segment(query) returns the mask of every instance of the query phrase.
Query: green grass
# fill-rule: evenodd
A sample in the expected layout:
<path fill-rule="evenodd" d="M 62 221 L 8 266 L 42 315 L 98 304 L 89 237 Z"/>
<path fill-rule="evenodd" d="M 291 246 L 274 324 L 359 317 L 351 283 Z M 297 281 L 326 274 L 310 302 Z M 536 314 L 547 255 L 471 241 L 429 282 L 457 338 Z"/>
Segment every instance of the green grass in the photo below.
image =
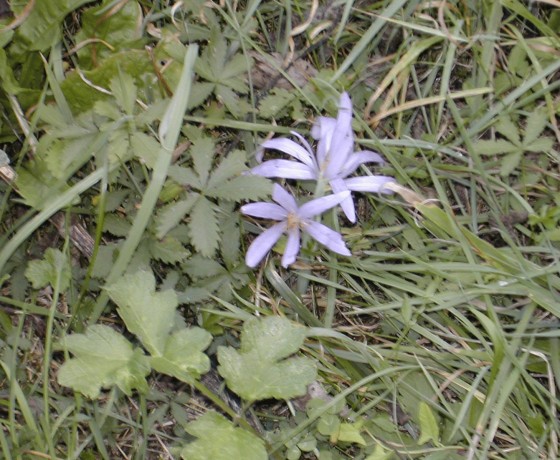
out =
<path fill-rule="evenodd" d="M 101 323 L 127 333 L 102 287 L 137 269 L 152 268 L 160 284 L 183 296 L 182 321 L 205 328 L 215 336 L 209 355 L 220 345 L 238 346 L 242 322 L 253 316 L 283 315 L 310 328 L 302 354 L 316 361 L 326 404 L 313 411 L 297 400 L 256 402 L 248 406 L 253 416 L 238 424 L 261 435 L 270 458 L 354 458 L 499 459 L 558 458 L 560 367 L 560 172 L 560 67 L 559 6 L 554 2 L 485 2 L 478 0 L 432 4 L 418 1 L 320 2 L 316 12 L 305 1 L 218 2 L 196 15 L 197 2 L 175 9 L 171 2 L 134 2 L 146 23 L 136 30 L 134 20 L 119 19 L 115 30 L 137 31 L 144 42 L 131 41 L 126 47 L 143 50 L 148 43 L 154 64 L 162 66 L 148 86 L 134 78 L 138 93 L 125 104 L 130 82 L 119 67 L 123 95 L 102 78 L 88 83 L 112 90 L 114 97 L 97 95 L 96 116 L 119 112 L 96 127 L 107 134 L 96 153 L 60 178 L 46 164 L 55 147 L 44 140 L 50 133 L 87 132 L 67 89 L 56 56 L 62 56 L 65 71 L 86 65 L 79 55 L 65 53 L 85 39 L 77 35 L 87 4 L 65 16 L 60 43 L 42 50 L 45 64 L 33 49 L 20 52 L 37 68 L 48 70 L 39 81 L 13 80 L 24 88 L 14 92 L 8 73 L 22 71 L 16 48 L 8 48 L 7 64 L 0 69 L 3 147 L 16 171 L 36 171 L 46 188 L 38 192 L 19 183 L 0 185 L 0 456 L 7 459 L 180 458 L 181 447 L 194 440 L 182 427 L 210 409 L 228 411 L 224 396 L 203 380 L 192 386 L 162 374 L 151 373 L 148 393 L 126 395 L 114 386 L 92 400 L 57 383 L 57 372 L 70 355 L 57 344 L 66 334 L 83 332 L 86 324 Z M 278 254 L 273 251 L 266 264 L 250 272 L 228 259 L 225 239 L 215 257 L 222 269 L 203 267 L 187 232 L 188 215 L 168 236 L 185 250 L 185 259 L 177 262 L 155 236 L 158 214 L 182 193 L 167 180 L 171 164 L 189 165 L 188 153 L 173 150 L 203 134 L 214 138 L 221 159 L 237 149 L 245 150 L 249 165 L 265 135 L 284 136 L 293 128 L 308 139 L 312 121 L 321 114 L 334 115 L 338 94 L 346 89 L 352 97 L 359 148 L 379 151 L 388 162 L 381 167 L 361 170 L 394 176 L 403 189 L 396 195 L 359 195 L 359 224 L 352 226 L 341 220 L 340 229 L 354 255 L 348 259 L 308 245 L 292 269 L 280 269 Z M 182 109 L 202 87 L 189 85 L 208 80 L 193 61 L 207 49 L 211 26 L 227 39 L 227 59 L 240 54 L 239 73 L 221 71 L 219 83 L 240 97 L 230 109 L 227 90 L 216 89 L 203 105 Z M 62 267 L 54 272 L 55 283 L 35 289 L 24 273 L 30 261 L 42 258 L 47 247 L 60 249 L 73 273 L 69 289 L 61 289 Z M 269 87 L 256 87 L 248 53 L 264 55 L 276 76 L 297 82 L 299 65 L 286 66 L 294 58 L 302 58 L 319 74 L 284 93 L 276 88 L 279 80 L 268 76 Z M 65 209 L 68 228 L 77 217 L 94 237 L 96 263 L 77 253 L 69 236 L 60 237 L 48 219 Z M 521 155 L 483 149 L 506 138 L 499 124 L 508 123 L 523 140 L 533 128 L 545 149 L 525 149 Z M 162 150 L 152 166 L 142 152 L 117 149 L 138 131 L 147 134 Z M 336 423 L 361 437 L 363 444 L 326 433 Z M 183 101 L 167 109 L 158 102 L 166 84 Z M 225 227 L 231 209 L 216 200 L 216 212 Z M 60 108 L 62 123 L 40 114 L 48 106 Z M 274 116 L 263 116 L 263 104 L 284 103 Z M 45 194 L 55 191 L 41 206 L 28 193 Z M 254 228 L 232 216 L 243 231 Z M 246 249 L 249 232 L 244 232 L 240 249 Z M 208 270 L 208 276 L 193 276 L 193 270 Z M 98 66 L 110 56 L 99 51 Z M 18 40 L 1 32 L 10 46 Z M 102 40 L 125 41 L 109 34 Z M 118 251 L 106 252 L 120 240 Z"/>

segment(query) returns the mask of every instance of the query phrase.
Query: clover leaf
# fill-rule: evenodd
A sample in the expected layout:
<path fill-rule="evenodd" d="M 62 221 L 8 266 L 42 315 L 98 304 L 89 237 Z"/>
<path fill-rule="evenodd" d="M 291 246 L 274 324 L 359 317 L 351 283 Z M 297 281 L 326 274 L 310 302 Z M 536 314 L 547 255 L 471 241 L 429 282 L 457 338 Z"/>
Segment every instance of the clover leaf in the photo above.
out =
<path fill-rule="evenodd" d="M 75 334 L 62 338 L 61 345 L 76 356 L 63 364 L 58 373 L 58 381 L 61 385 L 70 387 L 91 398 L 96 398 L 99 394 L 101 389 L 116 385 L 125 393 L 130 395 L 133 388 L 146 393 L 148 387 L 145 377 L 150 371 L 149 359 L 140 348 L 133 348 L 132 344 L 120 334 L 108 326 L 100 325 L 93 325 L 87 329 L 86 334 Z"/>
<path fill-rule="evenodd" d="M 244 399 L 252 401 L 270 398 L 288 399 L 305 394 L 307 386 L 316 378 L 316 367 L 314 361 L 305 357 L 288 357 L 298 351 L 302 345 L 306 335 L 306 329 L 280 317 L 270 317 L 262 319 L 251 319 L 244 324 L 241 336 L 241 346 L 239 351 L 229 347 L 218 347 L 219 373 L 224 377 L 229 388 Z"/>
<path fill-rule="evenodd" d="M 184 447 L 181 452 L 181 457 L 186 460 L 228 460 L 233 459 L 256 460 L 266 460 L 268 456 L 262 440 L 256 436 L 241 428 L 236 427 L 223 416 L 215 412 L 208 412 L 189 424 L 185 428 L 188 433 L 198 438 L 197 440 Z"/>

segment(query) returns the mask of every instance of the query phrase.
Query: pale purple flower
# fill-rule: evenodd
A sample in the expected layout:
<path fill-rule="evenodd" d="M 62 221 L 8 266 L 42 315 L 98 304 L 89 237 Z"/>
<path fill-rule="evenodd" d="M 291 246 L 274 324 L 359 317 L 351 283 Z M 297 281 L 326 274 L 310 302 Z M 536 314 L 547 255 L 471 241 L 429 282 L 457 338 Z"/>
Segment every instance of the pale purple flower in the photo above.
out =
<path fill-rule="evenodd" d="M 287 267 L 295 261 L 300 248 L 300 232 L 304 232 L 334 252 L 347 256 L 351 255 L 343 240 L 341 234 L 312 219 L 314 217 L 335 206 L 340 203 L 350 195 L 349 191 L 333 194 L 312 200 L 298 207 L 294 197 L 278 184 L 274 184 L 272 198 L 277 204 L 264 202 L 253 203 L 245 205 L 240 208 L 241 212 L 252 217 L 270 219 L 277 222 L 257 237 L 251 244 L 246 255 L 246 264 L 250 267 L 256 267 L 259 263 L 278 241 L 282 234 L 287 233 L 287 242 L 281 263 L 283 267 Z"/>
<path fill-rule="evenodd" d="M 307 141 L 295 131 L 291 133 L 299 139 L 300 144 L 286 138 L 279 138 L 268 140 L 261 145 L 262 149 L 273 149 L 283 152 L 299 161 L 279 159 L 269 160 L 252 169 L 252 173 L 267 177 L 278 177 L 290 179 L 311 180 L 326 180 L 334 193 L 346 191 L 393 193 L 390 189 L 385 188 L 385 184 L 396 181 L 392 177 L 375 175 L 347 178 L 361 165 L 368 162 L 383 163 L 383 159 L 378 153 L 370 151 L 354 151 L 354 138 L 352 128 L 352 107 L 350 98 L 346 92 L 340 96 L 338 118 L 319 117 L 313 127 L 311 133 L 313 138 L 318 141 L 316 156 Z M 341 206 L 348 219 L 352 222 L 356 221 L 355 209 L 352 196 L 350 195 L 341 202 Z M 257 158 L 262 161 L 262 150 Z"/>

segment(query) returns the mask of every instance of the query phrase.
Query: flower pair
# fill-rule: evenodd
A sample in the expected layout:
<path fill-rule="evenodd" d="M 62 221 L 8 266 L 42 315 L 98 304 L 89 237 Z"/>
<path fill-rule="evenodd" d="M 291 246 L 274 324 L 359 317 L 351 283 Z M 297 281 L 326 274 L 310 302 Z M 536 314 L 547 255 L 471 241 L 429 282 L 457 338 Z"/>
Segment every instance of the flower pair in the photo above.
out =
<path fill-rule="evenodd" d="M 339 203 L 349 221 L 356 222 L 355 206 L 350 191 L 392 193 L 390 189 L 384 187 L 395 180 L 391 177 L 383 176 L 367 176 L 349 177 L 361 165 L 368 162 L 383 163 L 380 154 L 369 151 L 354 151 L 354 140 L 352 128 L 352 108 L 350 99 L 347 93 L 343 93 L 340 98 L 338 115 L 336 119 L 328 117 L 319 117 L 312 128 L 311 135 L 318 142 L 316 155 L 307 141 L 297 133 L 293 132 L 301 144 L 286 138 L 278 138 L 264 142 L 257 158 L 261 162 L 264 149 L 272 149 L 280 151 L 297 160 L 275 159 L 264 162 L 252 169 L 252 173 L 267 177 L 321 181 L 329 184 L 333 194 L 312 200 L 298 207 L 294 197 L 278 185 L 274 185 L 273 200 L 278 204 L 266 203 L 257 203 L 246 205 L 241 208 L 242 213 L 255 217 L 267 218 L 278 222 L 254 240 L 247 253 L 246 260 L 247 266 L 255 267 L 275 244 L 283 233 L 289 234 L 282 262 L 282 266 L 286 267 L 294 262 L 300 247 L 300 231 L 306 232 L 313 238 L 333 251 L 343 255 L 351 255 L 340 234 L 311 219 Z"/>

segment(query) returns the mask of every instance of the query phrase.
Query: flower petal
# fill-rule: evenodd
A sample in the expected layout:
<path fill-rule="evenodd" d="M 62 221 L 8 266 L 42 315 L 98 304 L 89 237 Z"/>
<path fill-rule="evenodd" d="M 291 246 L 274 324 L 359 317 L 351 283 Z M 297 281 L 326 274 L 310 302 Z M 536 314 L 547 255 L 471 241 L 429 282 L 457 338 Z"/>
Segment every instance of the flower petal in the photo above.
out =
<path fill-rule="evenodd" d="M 314 167 L 314 163 L 311 149 L 307 150 L 303 147 L 295 142 L 289 139 L 285 138 L 276 138 L 264 142 L 261 145 L 262 148 L 271 149 L 277 150 L 287 154 L 295 158 L 310 167 Z"/>
<path fill-rule="evenodd" d="M 300 249 L 300 231 L 298 227 L 295 227 L 288 230 L 288 236 L 284 253 L 282 259 L 281 264 L 285 269 L 295 261 Z"/>
<path fill-rule="evenodd" d="M 370 151 L 360 151 L 350 155 L 342 169 L 340 177 L 345 178 L 356 170 L 361 164 L 370 162 L 383 164 L 384 162 L 383 158 L 378 153 Z"/>
<path fill-rule="evenodd" d="M 376 192 L 388 194 L 392 194 L 394 192 L 384 186 L 391 182 L 395 182 L 394 178 L 387 176 L 358 176 L 360 177 L 355 177 L 345 180 L 346 185 L 349 190 L 363 192 Z"/>
<path fill-rule="evenodd" d="M 340 193 L 328 195 L 320 198 L 314 199 L 302 205 L 297 212 L 298 217 L 303 220 L 304 219 L 308 219 L 317 215 L 318 215 L 340 203 L 350 195 L 350 191 L 346 191 Z"/>
<path fill-rule="evenodd" d="M 333 178 L 341 172 L 347 161 L 348 157 L 352 152 L 354 142 L 352 128 L 352 105 L 348 94 L 345 92 L 341 94 L 339 105 L 339 109 L 335 127 L 333 131 L 331 143 L 329 150 L 327 154 L 328 158 L 328 163 L 325 176 L 329 178 Z"/>
<path fill-rule="evenodd" d="M 324 170 L 326 165 L 325 163 L 327 155 L 330 149 L 333 133 L 336 126 L 336 119 L 329 117 L 319 117 L 314 124 L 311 131 L 312 137 L 318 141 L 316 156 L 319 169 Z"/>
<path fill-rule="evenodd" d="M 287 222 L 280 222 L 270 227 L 253 240 L 246 254 L 245 261 L 247 266 L 252 267 L 256 267 L 271 249 L 278 240 L 287 227 Z"/>
<path fill-rule="evenodd" d="M 278 221 L 281 221 L 286 219 L 288 213 L 285 209 L 277 204 L 264 202 L 260 202 L 254 203 L 247 204 L 241 207 L 240 210 L 243 214 L 248 215 L 253 217 L 270 219 Z"/>
<path fill-rule="evenodd" d="M 342 209 L 350 222 L 355 223 L 356 221 L 355 206 L 351 195 L 350 195 L 340 203 Z M 337 178 L 330 181 L 330 183 L 333 193 L 337 193 L 349 190 L 348 189 L 345 183 L 345 181 L 340 178 Z"/>
<path fill-rule="evenodd" d="M 350 256 L 351 254 L 344 241 L 341 234 L 320 223 L 314 221 L 310 221 L 305 224 L 304 231 L 306 232 L 312 237 L 320 243 L 324 245 L 332 251 L 343 255 Z"/>
<path fill-rule="evenodd" d="M 277 160 L 272 160 L 266 161 L 251 169 L 251 173 L 266 177 L 278 177 L 292 179 L 311 180 L 316 179 L 317 176 L 313 169 L 304 164 L 289 160 L 275 159 Z"/>
<path fill-rule="evenodd" d="M 287 191 L 283 187 L 278 184 L 274 184 L 273 188 L 272 199 L 281 206 L 289 213 L 298 213 L 298 208 L 297 203 L 294 197 Z"/>

